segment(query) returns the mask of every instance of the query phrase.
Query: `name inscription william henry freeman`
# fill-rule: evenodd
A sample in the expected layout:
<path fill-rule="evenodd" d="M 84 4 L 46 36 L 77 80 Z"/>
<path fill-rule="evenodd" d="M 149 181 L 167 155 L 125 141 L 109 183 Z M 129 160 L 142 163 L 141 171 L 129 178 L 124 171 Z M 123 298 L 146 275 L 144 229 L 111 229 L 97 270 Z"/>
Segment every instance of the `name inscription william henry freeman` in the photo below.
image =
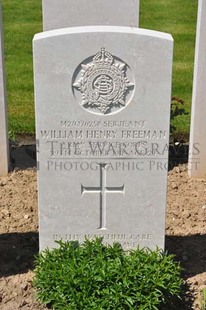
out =
<path fill-rule="evenodd" d="M 78 161 L 73 161 L 71 160 L 84 159 L 108 158 L 119 160 L 135 159 L 137 160 L 146 160 L 147 166 L 151 168 L 158 167 L 158 160 L 160 155 L 165 156 L 165 163 L 167 163 L 168 144 L 167 143 L 168 138 L 166 130 L 147 130 L 147 125 L 146 121 L 138 121 L 130 122 L 122 121 L 118 122 L 106 121 L 92 124 L 92 122 L 74 121 L 60 121 L 60 127 L 72 127 L 72 129 L 47 130 L 41 129 L 41 140 L 45 140 L 48 145 L 48 169 L 61 169 L 69 170 L 77 166 Z M 112 168 L 114 166 L 108 161 L 106 170 Z M 89 165 L 84 164 L 79 166 L 80 170 Z M 96 161 L 94 161 L 90 168 L 94 169 Z M 166 142 L 160 144 L 158 140 L 163 140 Z M 126 167 L 125 163 L 123 162 L 121 167 Z M 116 127 L 111 125 L 116 122 Z M 121 129 L 124 123 L 125 129 Z M 144 162 L 141 161 L 142 165 L 140 166 L 144 166 Z M 108 129 L 109 123 L 112 127 Z"/>

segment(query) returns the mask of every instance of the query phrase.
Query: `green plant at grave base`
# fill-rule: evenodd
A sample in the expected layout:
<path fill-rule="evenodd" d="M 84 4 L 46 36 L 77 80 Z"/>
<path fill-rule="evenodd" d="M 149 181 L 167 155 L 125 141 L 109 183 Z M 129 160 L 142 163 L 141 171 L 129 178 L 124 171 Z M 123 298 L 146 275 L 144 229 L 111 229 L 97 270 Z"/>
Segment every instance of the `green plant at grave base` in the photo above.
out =
<path fill-rule="evenodd" d="M 206 288 L 204 288 L 201 293 L 203 294 L 201 294 L 202 296 L 201 295 L 202 299 L 200 303 L 201 309 L 202 310 L 206 310 Z"/>
<path fill-rule="evenodd" d="M 177 130 L 176 126 L 173 124 L 175 124 L 174 120 L 177 119 L 175 118 L 181 115 L 186 115 L 189 113 L 185 111 L 184 105 L 184 101 L 182 99 L 174 97 L 172 97 L 171 106 L 171 115 L 170 119 L 171 119 L 170 129 L 170 133 L 176 132 Z"/>
<path fill-rule="evenodd" d="M 77 242 L 69 242 L 65 243 L 58 241 L 59 248 L 51 250 L 47 249 L 36 257 L 35 266 L 35 275 L 33 283 L 37 291 L 37 298 L 43 303 L 49 305 L 52 309 L 71 310 L 91 309 L 96 310 L 125 310 L 129 309 L 148 310 L 159 310 L 163 306 L 172 304 L 173 298 L 180 298 L 181 288 L 183 282 L 180 276 L 181 269 L 178 263 L 173 261 L 173 256 L 165 254 L 158 250 L 152 251 L 145 249 L 138 249 L 125 253 L 118 243 L 108 246 L 103 245 L 102 238 L 98 238 L 91 241 L 87 240 L 81 245 Z"/>
<path fill-rule="evenodd" d="M 13 142 L 16 140 L 16 136 L 14 132 L 15 131 L 10 130 L 8 133 L 9 139 L 12 143 Z"/>

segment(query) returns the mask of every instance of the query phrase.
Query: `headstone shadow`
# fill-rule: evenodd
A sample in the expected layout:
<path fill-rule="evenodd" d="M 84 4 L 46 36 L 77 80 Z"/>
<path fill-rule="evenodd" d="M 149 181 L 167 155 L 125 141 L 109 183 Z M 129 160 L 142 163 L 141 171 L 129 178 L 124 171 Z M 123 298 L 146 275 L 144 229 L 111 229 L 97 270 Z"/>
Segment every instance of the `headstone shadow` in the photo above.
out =
<path fill-rule="evenodd" d="M 206 234 L 198 235 L 180 236 L 166 236 L 166 241 L 165 250 L 170 254 L 175 254 L 175 260 L 180 261 L 181 265 L 183 269 L 183 274 L 184 278 L 191 277 L 201 273 L 206 272 Z"/>
<path fill-rule="evenodd" d="M 175 167 L 181 164 L 186 164 L 188 163 L 189 145 L 188 143 L 184 143 L 184 141 L 178 141 L 174 140 L 174 142 L 169 145 L 169 156 L 168 171 L 172 170 Z"/>
<path fill-rule="evenodd" d="M 34 258 L 38 251 L 38 232 L 28 232 L 26 233 L 10 233 L 0 234 L 0 277 L 5 277 L 13 275 L 25 273 L 29 270 L 33 269 L 34 265 Z"/>
<path fill-rule="evenodd" d="M 19 169 L 23 170 L 36 168 L 37 164 L 36 159 L 36 145 L 34 144 L 30 145 L 10 146 L 10 156 L 11 166 L 11 170 L 18 169 Z"/>
<path fill-rule="evenodd" d="M 38 242 L 39 240 L 37 232 L 29 232 L 25 233 L 6 233 L 0 235 L 0 267 L 0 277 L 4 276 L 8 276 L 26 272 L 34 268 L 34 256 L 39 252 Z M 183 275 L 185 279 L 192 276 L 202 273 L 206 271 L 206 234 L 202 235 L 180 236 L 166 236 L 166 243 L 165 250 L 170 254 L 175 254 L 175 260 L 180 262 L 183 269 Z M 194 264 L 195 259 L 196 263 Z"/>

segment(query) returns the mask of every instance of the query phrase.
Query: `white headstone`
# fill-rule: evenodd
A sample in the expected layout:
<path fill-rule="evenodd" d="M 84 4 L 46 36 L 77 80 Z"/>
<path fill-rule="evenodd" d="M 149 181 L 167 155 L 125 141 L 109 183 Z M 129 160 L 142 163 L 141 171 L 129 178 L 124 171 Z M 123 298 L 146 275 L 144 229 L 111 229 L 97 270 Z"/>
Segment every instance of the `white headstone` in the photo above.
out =
<path fill-rule="evenodd" d="M 190 177 L 202 178 L 206 178 L 206 0 L 199 0 L 199 2 L 197 28 L 196 42 L 195 61 L 194 74 L 193 87 L 192 110 L 191 117 L 190 140 L 190 145 L 188 165 L 188 169 Z"/>
<path fill-rule="evenodd" d="M 101 26 L 64 29 L 42 33 L 35 36 L 34 43 L 35 94 L 36 112 L 36 135 L 39 143 L 38 158 L 39 165 L 38 178 L 40 226 L 40 250 L 55 246 L 54 240 L 76 240 L 83 241 L 85 237 L 103 236 L 106 243 L 120 242 L 125 249 L 148 246 L 149 248 L 164 247 L 167 173 L 171 88 L 172 57 L 173 43 L 172 37 L 167 34 L 134 28 Z"/>
<path fill-rule="evenodd" d="M 62 28 L 82 26 L 105 25 L 137 27 L 139 26 L 139 0 L 43 0 L 43 27 L 44 31 Z"/>
<path fill-rule="evenodd" d="M 3 36 L 3 32 L 2 13 L 2 9 L 0 4 L 0 176 L 6 176 L 8 173 L 8 168 L 9 164 L 8 159 L 8 139 L 7 118 L 7 112 L 6 99 L 5 82 L 4 61 L 4 57 Z"/>

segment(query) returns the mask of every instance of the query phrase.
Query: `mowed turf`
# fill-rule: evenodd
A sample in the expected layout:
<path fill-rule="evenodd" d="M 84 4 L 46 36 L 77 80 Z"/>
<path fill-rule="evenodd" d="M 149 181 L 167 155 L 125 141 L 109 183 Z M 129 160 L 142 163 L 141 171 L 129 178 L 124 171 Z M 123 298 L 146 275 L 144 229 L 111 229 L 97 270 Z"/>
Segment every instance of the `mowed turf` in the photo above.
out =
<path fill-rule="evenodd" d="M 3 12 L 5 56 L 6 66 L 7 92 L 8 101 L 9 129 L 11 133 L 34 133 L 35 129 L 34 104 L 33 75 L 32 43 L 32 40 L 35 33 L 42 31 L 41 2 L 40 0 L 3 0 Z"/>
<path fill-rule="evenodd" d="M 184 105 L 179 108 L 184 109 L 183 114 L 176 117 L 171 123 L 176 127 L 176 132 L 189 132 L 190 124 L 190 116 L 193 78 L 194 56 L 195 47 L 196 27 L 198 0 L 140 0 L 141 6 L 140 27 L 166 32 L 172 34 L 174 41 L 174 52 L 173 75 L 173 79 L 172 96 L 176 97 L 184 101 Z"/>
<path fill-rule="evenodd" d="M 33 75 L 32 52 L 32 39 L 34 34 L 42 31 L 42 23 L 41 0 L 3 0 L 3 14 L 5 46 L 6 73 L 7 81 L 7 90 L 9 117 L 9 129 L 11 133 L 34 133 L 35 129 L 34 112 Z M 183 114 L 175 118 L 172 122 L 178 132 L 188 132 L 190 123 L 190 113 L 192 89 L 194 53 L 195 43 L 196 24 L 198 0 L 140 0 L 140 26 L 144 28 L 171 33 L 175 41 L 174 50 L 173 83 L 172 95 L 183 100 L 185 103 L 182 108 L 185 110 Z"/>

